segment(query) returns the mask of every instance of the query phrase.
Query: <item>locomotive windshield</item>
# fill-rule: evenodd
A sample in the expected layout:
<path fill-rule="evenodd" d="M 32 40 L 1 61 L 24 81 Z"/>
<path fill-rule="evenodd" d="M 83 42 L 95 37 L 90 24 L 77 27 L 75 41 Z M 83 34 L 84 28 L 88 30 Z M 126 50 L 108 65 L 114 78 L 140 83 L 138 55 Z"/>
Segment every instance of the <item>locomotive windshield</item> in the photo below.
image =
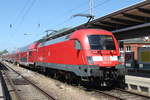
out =
<path fill-rule="evenodd" d="M 115 50 L 115 46 L 114 41 L 111 35 L 89 35 L 88 37 L 90 45 L 90 48 L 93 50 Z"/>

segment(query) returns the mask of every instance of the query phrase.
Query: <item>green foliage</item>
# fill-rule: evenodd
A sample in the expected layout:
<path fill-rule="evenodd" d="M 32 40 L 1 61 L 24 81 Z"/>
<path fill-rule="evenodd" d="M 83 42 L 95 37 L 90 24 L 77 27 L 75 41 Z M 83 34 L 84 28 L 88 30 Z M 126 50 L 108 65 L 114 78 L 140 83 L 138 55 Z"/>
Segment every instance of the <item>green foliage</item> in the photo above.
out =
<path fill-rule="evenodd" d="M 0 51 L 0 55 L 8 53 L 9 52 L 5 49 L 6 50 Z"/>

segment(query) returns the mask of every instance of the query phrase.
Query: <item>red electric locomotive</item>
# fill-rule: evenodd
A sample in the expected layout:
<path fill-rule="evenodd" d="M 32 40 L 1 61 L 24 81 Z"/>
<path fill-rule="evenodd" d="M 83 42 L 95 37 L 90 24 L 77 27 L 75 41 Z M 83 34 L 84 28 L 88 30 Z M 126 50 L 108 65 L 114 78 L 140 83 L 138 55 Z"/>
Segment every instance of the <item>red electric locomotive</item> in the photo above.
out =
<path fill-rule="evenodd" d="M 37 48 L 37 55 L 35 63 L 35 67 L 51 70 L 51 73 L 55 75 L 55 76 L 59 75 L 68 77 L 72 77 L 76 76 L 82 80 L 91 81 L 97 82 L 101 84 L 106 84 L 108 85 L 119 80 L 119 82 L 124 82 L 124 78 L 123 69 L 118 67 L 119 63 L 119 58 L 120 54 L 118 45 L 117 41 L 111 32 L 105 31 L 106 30 L 94 29 L 82 29 L 78 30 L 73 32 L 73 33 L 59 37 L 40 43 Z"/>

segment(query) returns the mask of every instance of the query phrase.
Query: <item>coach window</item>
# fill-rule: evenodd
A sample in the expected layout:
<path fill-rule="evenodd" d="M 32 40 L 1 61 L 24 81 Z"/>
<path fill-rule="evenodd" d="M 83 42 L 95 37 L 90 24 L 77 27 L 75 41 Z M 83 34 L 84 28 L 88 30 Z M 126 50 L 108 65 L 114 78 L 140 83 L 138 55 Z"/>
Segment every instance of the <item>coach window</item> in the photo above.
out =
<path fill-rule="evenodd" d="M 29 56 L 32 56 L 32 51 L 29 51 Z"/>
<path fill-rule="evenodd" d="M 81 50 L 82 48 L 81 43 L 77 40 L 75 40 L 75 47 L 77 50 Z"/>
<path fill-rule="evenodd" d="M 19 57 L 19 54 L 17 54 L 16 57 Z"/>

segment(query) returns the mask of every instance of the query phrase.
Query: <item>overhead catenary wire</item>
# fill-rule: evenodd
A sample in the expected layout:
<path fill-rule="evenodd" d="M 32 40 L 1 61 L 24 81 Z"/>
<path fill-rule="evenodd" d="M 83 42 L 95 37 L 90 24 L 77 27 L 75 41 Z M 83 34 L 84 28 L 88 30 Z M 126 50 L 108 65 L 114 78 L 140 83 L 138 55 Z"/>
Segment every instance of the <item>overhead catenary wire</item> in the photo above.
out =
<path fill-rule="evenodd" d="M 23 22 L 25 18 L 33 6 L 36 1 L 37 0 L 32 0 L 31 4 L 27 7 L 25 6 L 22 8 L 25 9 L 26 7 L 26 10 L 22 17 L 21 22 L 20 20 L 20 25 L 19 25 L 20 27 Z M 68 22 L 73 18 L 70 17 L 68 18 L 62 22 L 53 26 L 53 27 L 57 27 L 64 24 Z M 84 2 L 82 3 L 76 7 L 69 10 L 68 12 L 71 12 L 77 9 L 82 7 L 83 4 L 87 4 Z M 105 1 L 95 6 L 94 7 L 94 8 L 104 4 L 108 1 L 111 1 L 109 0 L 105 0 Z M 86 12 L 88 10 L 87 8 Z M 87 2 L 87 1 L 86 0 L 86 2 Z M 27 3 L 26 2 L 26 4 L 27 4 Z M 41 25 L 41 24 L 40 23 L 40 25 Z M 37 36 L 37 35 L 36 34 L 36 36 Z"/>
<path fill-rule="evenodd" d="M 60 23 L 53 26 L 51 27 L 57 27 L 64 24 L 68 22 L 73 18 L 71 17 L 68 18 Z M 94 8 L 95 8 L 104 4 L 110 1 L 111 0 L 106 0 L 102 2 L 93 7 Z M 77 9 L 77 8 L 81 6 L 77 6 L 77 7 L 70 10 L 67 12 L 70 12 Z M 88 9 L 83 12 L 85 12 L 89 10 L 89 8 L 86 8 Z M 83 3 L 82 4 L 83 6 Z M 84 4 L 85 4 L 85 3 L 84 2 Z M 81 5 L 81 4 L 80 3 L 80 5 Z M 40 35 L 41 35 L 41 34 L 40 33 Z M 36 34 L 36 36 L 37 36 L 37 35 Z"/>
<path fill-rule="evenodd" d="M 23 23 L 24 20 L 30 10 L 34 4 L 36 0 L 33 0 L 28 8 L 24 14 L 21 21 Z M 60 23 L 53 26 L 53 27 L 57 27 L 64 24 L 68 22 L 73 18 L 70 17 Z M 111 0 L 106 0 L 101 3 L 93 7 L 94 8 L 95 8 L 104 4 L 108 2 L 109 1 Z M 74 8 L 73 8 L 67 12 L 71 12 L 75 10 L 81 6 L 82 4 L 83 6 L 83 3 L 78 6 Z M 87 12 L 89 8 L 86 10 Z M 35 36 L 38 37 L 38 35 Z M 85 3 L 84 2 L 84 4 L 85 4 Z M 40 35 L 41 35 L 41 34 L 40 33 Z M 85 11 L 84 11 L 84 12 L 85 12 Z"/>
<path fill-rule="evenodd" d="M 85 1 L 83 2 L 77 6 L 69 10 L 62 14 L 63 15 L 67 14 L 74 11 L 75 10 L 79 9 L 80 8 L 84 6 L 82 5 L 86 5 L 87 0 L 85 3 Z M 52 27 L 56 27 L 62 25 L 67 22 L 71 20 L 73 18 L 70 17 L 60 23 L 57 24 Z"/>
<path fill-rule="evenodd" d="M 26 1 L 23 6 L 23 7 L 16 16 L 16 17 L 12 23 L 9 25 L 15 26 L 19 20 L 21 17 L 22 19 L 22 17 L 28 6 L 29 5 L 30 5 L 31 0 L 26 0 Z"/>
<path fill-rule="evenodd" d="M 58 24 L 53 26 L 54 27 L 56 27 L 64 24 L 71 20 L 73 18 L 67 18 L 67 19 Z M 93 9 L 98 7 L 109 2 L 110 1 L 112 0 L 106 0 L 94 6 Z M 83 11 L 79 13 L 82 13 L 87 12 L 89 9 L 89 8 Z"/>
<path fill-rule="evenodd" d="M 26 17 L 30 11 L 31 9 L 34 5 L 36 1 L 37 0 L 32 0 L 30 4 L 27 8 L 22 17 L 21 18 L 20 23 L 18 25 L 21 27 Z M 16 31 L 18 31 L 22 28 L 20 28 Z"/>
<path fill-rule="evenodd" d="M 25 18 L 30 11 L 31 9 L 34 5 L 36 1 L 37 0 L 32 0 L 31 4 L 29 6 L 26 10 L 22 17 L 21 22 L 20 20 L 20 24 L 22 24 Z"/>
<path fill-rule="evenodd" d="M 36 1 L 36 0 L 27 0 L 27 2 L 25 2 L 25 4 L 22 9 L 20 10 L 20 12 L 17 17 L 20 17 L 20 20 L 18 21 L 18 24 L 17 24 L 17 20 L 15 25 L 18 25 L 19 27 L 21 27 L 27 15 L 28 15 L 28 13 L 30 12 Z M 18 29 L 18 28 L 15 28 L 15 33 L 17 33 L 21 28 Z M 10 24 L 11 27 L 13 27 L 13 26 L 11 26 L 12 24 Z M 19 19 L 19 18 L 18 18 Z"/>
<path fill-rule="evenodd" d="M 69 10 L 62 14 L 63 15 L 67 14 L 69 11 L 69 13 L 80 8 L 84 5 L 85 5 L 87 1 L 85 2 L 86 1 L 83 2 L 77 6 Z M 64 24 L 65 23 L 69 22 L 72 18 L 70 17 L 60 23 L 57 24 L 51 27 L 57 27 Z M 36 35 L 35 37 L 38 37 L 43 34 L 38 34 L 40 35 Z M 43 31 L 44 31 L 44 30 L 43 29 Z"/>
<path fill-rule="evenodd" d="M 85 1 L 80 4 L 77 6 L 67 11 L 65 11 L 67 12 L 62 14 L 62 15 L 67 14 L 74 11 L 75 10 L 76 10 L 83 7 L 83 5 L 86 5 L 87 1 L 87 0 L 86 1 L 85 3 Z"/>
<path fill-rule="evenodd" d="M 19 22 L 18 26 L 21 26 L 23 23 L 27 15 L 30 11 L 31 9 L 34 5 L 36 1 L 37 0 L 28 0 L 25 4 L 21 11 L 20 12 L 18 16 L 21 16 L 21 20 Z M 83 4 L 86 4 L 85 1 L 83 2 L 79 5 L 77 7 L 73 8 L 66 12 L 67 14 L 67 12 L 71 12 L 77 9 L 77 8 L 81 8 Z M 54 26 L 59 26 L 69 21 L 70 20 L 72 19 L 70 18 L 67 19 L 61 23 L 60 23 Z M 39 22 L 38 25 L 39 27 L 37 28 L 41 28 L 41 24 Z M 35 36 L 38 37 L 38 35 Z M 12 25 L 11 23 L 10 26 Z M 21 15 L 22 13 L 22 17 Z M 44 30 L 43 28 L 42 30 Z M 30 3 L 30 4 L 29 5 L 29 3 Z M 64 14 L 63 13 L 63 15 L 64 15 Z M 18 19 L 18 18 L 17 17 L 17 19 Z"/>
<path fill-rule="evenodd" d="M 22 21 L 21 23 L 23 16 L 25 17 L 25 14 L 29 11 L 28 9 L 30 8 L 31 10 L 31 8 L 34 3 L 34 1 L 32 0 L 26 0 L 22 6 L 20 7 L 22 7 L 18 12 L 16 15 L 16 16 L 13 22 L 9 24 L 9 28 L 11 28 L 11 30 L 13 33 L 17 33 L 17 32 L 20 28 L 19 29 L 16 27 L 21 25 Z M 15 35 L 10 36 L 13 38 Z M 13 42 L 16 41 L 15 39 Z M 19 24 L 20 22 L 20 25 Z M 28 10 L 28 11 L 27 11 L 27 10 Z"/>

